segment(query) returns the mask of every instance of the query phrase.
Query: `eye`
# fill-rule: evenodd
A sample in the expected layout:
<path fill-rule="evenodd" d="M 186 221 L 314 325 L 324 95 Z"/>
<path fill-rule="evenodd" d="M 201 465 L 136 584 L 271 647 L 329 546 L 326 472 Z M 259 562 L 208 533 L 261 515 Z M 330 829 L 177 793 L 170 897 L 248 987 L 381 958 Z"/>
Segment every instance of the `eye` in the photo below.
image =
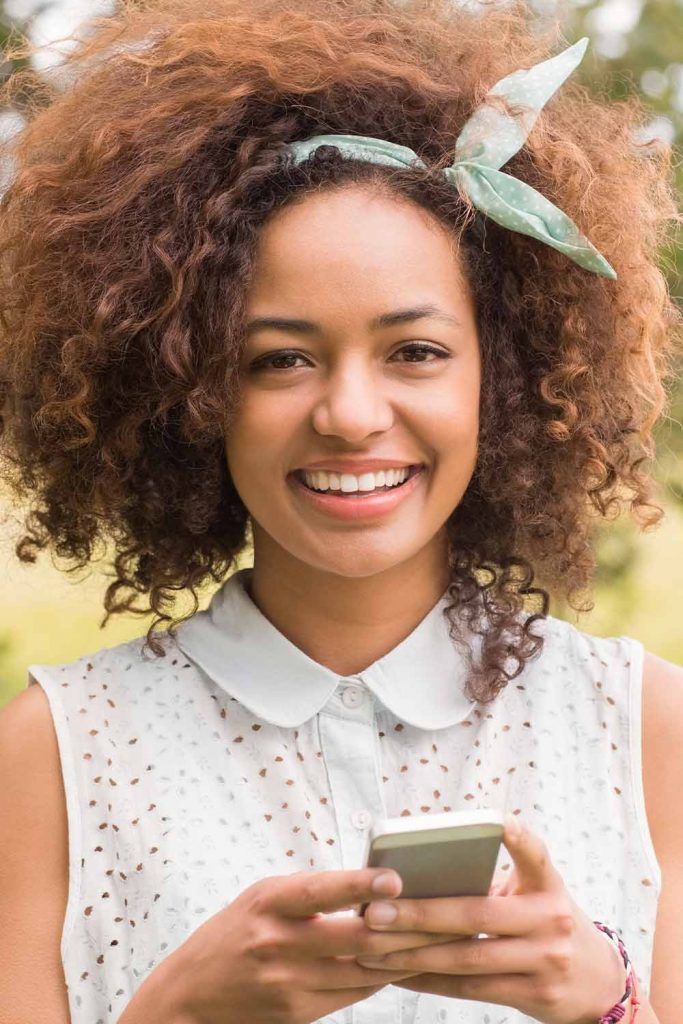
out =
<path fill-rule="evenodd" d="M 251 366 L 251 370 L 255 372 L 265 369 L 282 369 L 287 370 L 297 368 L 290 365 L 282 367 L 273 365 L 284 360 L 292 360 L 304 358 L 301 354 L 294 351 L 281 351 L 257 359 Z"/>
<path fill-rule="evenodd" d="M 407 352 L 422 354 L 430 354 L 440 359 L 446 359 L 450 357 L 449 353 L 434 346 L 423 343 L 412 343 L 400 348 L 396 354 Z M 433 360 L 421 359 L 409 359 L 408 362 L 413 363 L 418 363 L 433 362 Z"/>
<path fill-rule="evenodd" d="M 298 368 L 290 362 L 289 365 L 282 365 L 283 362 L 306 358 L 294 350 L 283 350 L 259 358 L 251 366 L 251 370 L 254 372 L 266 369 L 271 369 L 285 371 Z M 411 343 L 404 346 L 394 354 L 409 353 L 418 357 L 402 360 L 411 364 L 432 363 L 435 359 L 419 358 L 420 357 L 430 355 L 438 359 L 450 359 L 450 353 L 431 345 L 423 343 Z"/>

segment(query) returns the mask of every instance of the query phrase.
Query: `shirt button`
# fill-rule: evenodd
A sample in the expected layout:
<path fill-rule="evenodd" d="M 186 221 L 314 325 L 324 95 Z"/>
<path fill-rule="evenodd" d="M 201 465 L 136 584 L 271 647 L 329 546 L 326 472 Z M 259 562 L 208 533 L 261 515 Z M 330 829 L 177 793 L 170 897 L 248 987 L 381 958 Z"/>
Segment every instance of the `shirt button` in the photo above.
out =
<path fill-rule="evenodd" d="M 351 816 L 352 823 L 358 830 L 365 830 L 370 826 L 372 819 L 371 815 L 367 810 L 362 810 L 353 813 Z"/>
<path fill-rule="evenodd" d="M 342 696 L 342 703 L 348 708 L 354 708 L 359 706 L 364 702 L 365 696 L 363 689 L 359 686 L 355 685 L 347 685 L 343 691 Z"/>

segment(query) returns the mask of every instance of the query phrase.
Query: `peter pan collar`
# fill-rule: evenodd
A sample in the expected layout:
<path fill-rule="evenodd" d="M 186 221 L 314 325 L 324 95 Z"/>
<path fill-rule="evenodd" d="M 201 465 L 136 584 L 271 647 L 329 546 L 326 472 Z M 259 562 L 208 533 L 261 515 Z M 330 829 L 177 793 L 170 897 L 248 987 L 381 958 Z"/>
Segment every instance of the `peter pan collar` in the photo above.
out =
<path fill-rule="evenodd" d="M 247 590 L 253 569 L 247 568 L 235 572 L 213 596 L 208 608 L 193 615 L 177 628 L 177 645 L 217 684 L 261 719 L 282 727 L 298 727 L 321 710 L 340 684 L 363 682 L 383 705 L 404 722 L 425 730 L 443 729 L 464 720 L 474 704 L 463 694 L 467 673 L 465 658 L 450 638 L 443 610 L 449 599 L 447 590 L 406 639 L 370 666 L 353 676 L 343 677 L 313 660 L 284 636 L 259 610 Z"/>

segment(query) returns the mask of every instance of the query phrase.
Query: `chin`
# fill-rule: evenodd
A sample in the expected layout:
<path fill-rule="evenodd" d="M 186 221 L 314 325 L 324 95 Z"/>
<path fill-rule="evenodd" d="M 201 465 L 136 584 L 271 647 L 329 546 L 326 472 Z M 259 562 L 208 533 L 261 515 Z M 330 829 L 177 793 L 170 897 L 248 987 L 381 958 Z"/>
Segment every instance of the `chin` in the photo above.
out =
<path fill-rule="evenodd" d="M 340 540 L 337 550 L 334 541 L 327 544 L 319 551 L 306 550 L 290 551 L 299 561 L 318 571 L 342 577 L 362 579 L 388 572 L 416 557 L 420 549 L 415 547 L 414 541 L 403 551 L 394 541 L 387 550 L 369 540 L 358 537 L 355 542 L 348 539 Z"/>

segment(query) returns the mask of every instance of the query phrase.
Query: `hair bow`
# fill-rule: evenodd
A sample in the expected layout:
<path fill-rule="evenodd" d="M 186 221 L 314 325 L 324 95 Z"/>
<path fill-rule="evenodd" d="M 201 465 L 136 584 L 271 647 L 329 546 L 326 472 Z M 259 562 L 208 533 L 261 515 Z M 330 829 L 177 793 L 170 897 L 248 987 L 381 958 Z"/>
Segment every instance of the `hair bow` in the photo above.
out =
<path fill-rule="evenodd" d="M 558 55 L 527 69 L 520 69 L 503 78 L 490 89 L 487 95 L 503 97 L 522 112 L 511 114 L 484 100 L 464 125 L 456 141 L 454 161 L 442 171 L 453 185 L 462 187 L 476 208 L 502 226 L 537 239 L 562 252 L 579 265 L 592 272 L 614 279 L 618 276 L 606 259 L 579 230 L 568 216 L 531 186 L 499 170 L 524 144 L 543 106 L 578 65 L 585 54 L 589 39 L 584 37 Z M 339 134 L 323 134 L 292 142 L 287 147 L 298 165 L 321 145 L 332 145 L 354 158 L 391 166 L 427 168 L 426 164 L 408 147 L 366 136 Z"/>

